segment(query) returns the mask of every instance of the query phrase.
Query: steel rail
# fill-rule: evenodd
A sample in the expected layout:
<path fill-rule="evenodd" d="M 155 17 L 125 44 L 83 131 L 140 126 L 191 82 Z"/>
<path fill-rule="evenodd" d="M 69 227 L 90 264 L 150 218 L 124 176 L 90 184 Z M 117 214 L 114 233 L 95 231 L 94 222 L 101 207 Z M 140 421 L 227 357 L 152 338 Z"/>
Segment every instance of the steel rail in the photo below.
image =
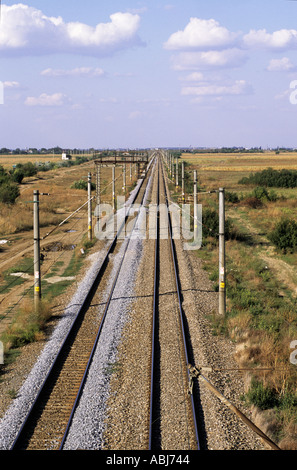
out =
<path fill-rule="evenodd" d="M 155 389 L 154 391 L 155 383 L 155 370 L 156 366 L 155 362 L 156 352 L 155 350 L 156 346 L 156 330 L 158 310 L 159 279 L 159 247 L 160 243 L 159 236 L 159 224 L 160 220 L 159 215 L 159 170 L 157 167 L 157 189 L 156 212 L 156 231 L 155 235 L 154 272 L 154 286 L 153 301 L 152 324 L 152 337 L 151 360 L 151 372 L 150 405 L 149 428 L 149 450 L 152 450 L 153 431 L 155 419 Z"/>
<path fill-rule="evenodd" d="M 109 261 L 109 256 L 113 251 L 124 226 L 129 216 L 129 210 L 128 210 L 113 240 L 109 246 L 107 252 L 93 281 L 88 292 L 85 297 L 73 322 L 62 344 L 59 349 L 43 382 L 39 389 L 37 394 L 11 446 L 10 450 L 20 450 L 22 447 L 22 442 L 25 438 L 28 432 L 30 425 L 32 416 L 34 415 L 46 392 L 46 390 L 52 379 L 56 371 L 60 367 L 59 363 L 63 356 L 63 352 L 75 334 L 76 327 L 87 310 L 91 302 L 100 283 L 103 274 Z M 146 172 L 145 176 L 141 180 L 131 203 L 131 207 L 136 200 L 139 194 L 148 173 Z M 149 165 L 151 165 L 152 159 Z"/>
<path fill-rule="evenodd" d="M 154 408 L 155 402 L 155 380 L 157 363 L 156 365 L 156 346 L 157 334 L 156 330 L 158 322 L 159 273 L 159 258 L 160 236 L 159 228 L 160 226 L 159 214 L 160 192 L 160 183 L 159 169 L 158 167 L 157 180 L 157 206 L 156 229 L 155 254 L 154 285 L 152 321 L 152 339 L 151 362 L 151 377 L 150 400 L 149 433 L 149 450 L 152 450 L 154 433 L 154 425 L 158 419 Z M 177 266 L 177 260 L 174 248 L 172 226 L 169 210 L 168 197 L 162 163 L 161 164 L 161 170 L 164 187 L 168 217 L 168 225 L 170 241 L 170 248 L 172 257 L 172 261 L 174 269 L 174 275 L 178 299 L 180 322 L 183 341 L 184 352 L 188 378 L 189 381 L 190 379 L 189 371 L 187 366 L 189 361 L 188 347 L 185 332 L 181 295 Z M 200 447 L 195 406 L 192 394 L 191 397 L 191 403 L 197 448 L 199 451 Z"/>
<path fill-rule="evenodd" d="M 178 271 L 178 263 L 176 254 L 174 246 L 172 226 L 171 218 L 169 208 L 169 199 L 165 179 L 164 173 L 163 164 L 161 164 L 166 203 L 167 206 L 168 224 L 170 239 L 171 252 L 174 269 L 176 288 L 178 298 L 180 322 L 182 334 L 186 366 L 189 362 L 189 346 L 185 331 L 185 319 L 182 304 L 181 288 L 180 285 Z M 193 394 L 190 395 L 193 418 L 197 448 L 197 450 L 200 450 L 199 434 L 197 422 L 198 412 L 197 412 Z M 190 373 L 187 367 L 188 380 L 190 381 Z"/>
<path fill-rule="evenodd" d="M 62 450 L 70 430 L 71 425 L 73 420 L 74 414 L 78 406 L 86 381 L 89 370 L 95 353 L 98 342 L 100 338 L 103 327 L 112 298 L 122 267 L 125 257 L 127 251 L 131 240 L 131 235 L 127 240 L 127 241 L 121 260 L 116 273 L 110 290 L 109 295 L 101 320 L 91 353 L 90 354 L 86 368 L 82 378 L 76 398 L 74 403 L 72 409 L 68 423 L 64 434 L 60 444 L 59 450 Z M 133 227 L 130 234 L 132 234 L 137 222 L 140 212 L 138 211 L 137 215 L 134 220 Z M 145 195 L 144 191 L 140 204 L 143 205 Z"/>

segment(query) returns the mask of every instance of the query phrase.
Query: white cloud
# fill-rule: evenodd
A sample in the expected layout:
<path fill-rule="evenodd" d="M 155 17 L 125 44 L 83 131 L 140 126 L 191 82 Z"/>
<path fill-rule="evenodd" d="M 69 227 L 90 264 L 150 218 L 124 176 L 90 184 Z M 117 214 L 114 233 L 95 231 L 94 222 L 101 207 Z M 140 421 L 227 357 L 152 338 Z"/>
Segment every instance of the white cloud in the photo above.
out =
<path fill-rule="evenodd" d="M 178 31 L 172 34 L 164 45 L 165 49 L 172 50 L 200 50 L 229 47 L 234 44 L 237 38 L 237 34 L 231 32 L 226 28 L 221 26 L 218 22 L 213 19 L 207 20 L 196 18 L 191 18 L 190 21 L 183 31 Z"/>
<path fill-rule="evenodd" d="M 47 17 L 42 11 L 30 6 L 19 3 L 11 6 L 3 5 L 1 14 L 0 43 L 0 54 L 24 54 L 69 53 L 84 53 L 92 55 L 106 55 L 133 45 L 140 45 L 141 41 L 137 35 L 140 23 L 140 16 L 135 14 L 118 12 L 110 15 L 110 23 L 99 23 L 94 27 L 78 22 L 65 23 L 61 17 Z"/>
<path fill-rule="evenodd" d="M 275 100 L 281 100 L 286 99 L 287 101 L 288 97 L 288 95 L 292 92 L 289 90 L 285 90 L 285 91 L 280 93 L 274 96 Z"/>
<path fill-rule="evenodd" d="M 65 105 L 68 100 L 67 96 L 65 94 L 61 93 L 55 93 L 51 95 L 49 95 L 45 93 L 44 93 L 37 97 L 29 97 L 25 100 L 25 104 L 28 106 L 61 106 Z"/>
<path fill-rule="evenodd" d="M 295 69 L 295 67 L 292 63 L 290 59 L 286 57 L 284 57 L 280 59 L 272 59 L 267 67 L 267 70 L 270 71 L 290 71 L 294 69 Z"/>
<path fill-rule="evenodd" d="M 182 88 L 182 95 L 189 95 L 201 97 L 206 96 L 216 96 L 239 95 L 244 95 L 252 93 L 252 89 L 250 85 L 244 80 L 237 80 L 234 84 L 228 85 L 220 85 L 218 84 L 201 86 L 185 87 Z"/>
<path fill-rule="evenodd" d="M 176 70 L 194 70 L 216 68 L 238 67 L 242 65 L 246 62 L 247 58 L 246 52 L 236 48 L 232 48 L 219 51 L 217 50 L 198 52 L 183 52 L 178 54 L 172 58 L 173 68 Z"/>
<path fill-rule="evenodd" d="M 85 67 L 78 67 L 80 68 L 70 69 L 72 70 L 54 69 L 50 68 L 46 69 L 41 72 L 41 75 L 51 77 L 78 76 L 83 77 L 81 76 L 90 77 L 95 77 L 104 76 L 105 73 L 103 69 L 99 68 Z"/>
<path fill-rule="evenodd" d="M 143 113 L 140 111 L 131 111 L 129 114 L 128 118 L 132 120 L 137 119 L 141 117 Z"/>
<path fill-rule="evenodd" d="M 200 72 L 194 72 L 190 74 L 183 78 L 180 79 L 183 81 L 200 82 L 204 80 L 204 75 Z"/>
<path fill-rule="evenodd" d="M 115 104 L 119 102 L 117 98 L 113 97 L 109 97 L 111 98 L 100 98 L 99 101 L 101 103 L 111 103 Z"/>
<path fill-rule="evenodd" d="M 19 82 L 15 81 L 4 81 L 3 84 L 4 88 L 19 88 L 20 86 Z"/>
<path fill-rule="evenodd" d="M 276 31 L 272 33 L 268 33 L 265 28 L 260 30 L 251 30 L 248 34 L 244 35 L 243 40 L 243 44 L 249 48 L 262 47 L 270 49 L 288 49 L 297 47 L 297 31 L 292 29 L 284 29 Z"/>

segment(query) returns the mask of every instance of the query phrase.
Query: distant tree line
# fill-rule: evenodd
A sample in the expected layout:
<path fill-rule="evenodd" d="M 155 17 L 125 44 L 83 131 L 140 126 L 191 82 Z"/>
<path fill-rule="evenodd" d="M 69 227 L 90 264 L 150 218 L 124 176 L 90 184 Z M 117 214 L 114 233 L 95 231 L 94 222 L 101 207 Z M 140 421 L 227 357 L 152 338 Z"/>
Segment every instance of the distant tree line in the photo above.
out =
<path fill-rule="evenodd" d="M 49 154 L 60 155 L 65 150 L 58 146 L 50 148 L 44 148 L 36 149 L 38 148 L 22 149 L 18 148 L 14 149 L 11 149 L 4 147 L 0 149 L 0 154 L 3 155 L 10 155 L 8 154 L 16 155 L 20 155 L 34 154 L 32 155 Z M 85 153 L 92 153 L 98 151 L 93 148 L 85 149 L 83 150 L 75 148 L 68 150 L 74 154 L 78 154 L 82 152 Z"/>
<path fill-rule="evenodd" d="M 239 147 L 223 147 L 221 148 L 212 148 L 194 149 L 193 148 L 192 153 L 215 153 L 213 154 L 220 153 L 262 153 L 265 151 L 260 147 L 247 148 Z"/>

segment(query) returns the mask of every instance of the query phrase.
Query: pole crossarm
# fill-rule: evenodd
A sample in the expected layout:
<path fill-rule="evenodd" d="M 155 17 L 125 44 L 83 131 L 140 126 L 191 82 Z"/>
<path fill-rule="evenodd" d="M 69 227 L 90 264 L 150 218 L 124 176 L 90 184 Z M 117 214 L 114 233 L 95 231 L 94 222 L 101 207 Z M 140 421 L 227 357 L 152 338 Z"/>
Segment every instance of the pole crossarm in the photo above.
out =
<path fill-rule="evenodd" d="M 112 155 L 106 156 L 101 155 L 95 156 L 94 163 L 97 164 L 111 164 L 109 165 L 130 163 L 134 164 L 137 163 L 142 163 L 146 164 L 149 160 L 149 156 L 146 154 L 134 154 L 136 155 L 130 154 L 116 154 Z"/>

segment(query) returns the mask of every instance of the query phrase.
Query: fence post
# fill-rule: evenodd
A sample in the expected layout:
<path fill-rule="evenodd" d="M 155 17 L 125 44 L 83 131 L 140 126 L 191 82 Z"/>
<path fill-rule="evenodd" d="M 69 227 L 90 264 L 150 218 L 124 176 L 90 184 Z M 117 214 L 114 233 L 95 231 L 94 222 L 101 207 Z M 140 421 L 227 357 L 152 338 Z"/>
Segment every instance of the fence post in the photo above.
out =
<path fill-rule="evenodd" d="M 226 315 L 226 281 L 225 258 L 225 193 L 223 188 L 220 188 L 219 191 L 219 314 Z"/>
<path fill-rule="evenodd" d="M 34 249 L 34 302 L 35 310 L 39 308 L 39 305 L 41 297 L 41 284 L 40 261 L 40 237 L 39 214 L 39 190 L 34 190 L 33 197 L 33 213 Z"/>

